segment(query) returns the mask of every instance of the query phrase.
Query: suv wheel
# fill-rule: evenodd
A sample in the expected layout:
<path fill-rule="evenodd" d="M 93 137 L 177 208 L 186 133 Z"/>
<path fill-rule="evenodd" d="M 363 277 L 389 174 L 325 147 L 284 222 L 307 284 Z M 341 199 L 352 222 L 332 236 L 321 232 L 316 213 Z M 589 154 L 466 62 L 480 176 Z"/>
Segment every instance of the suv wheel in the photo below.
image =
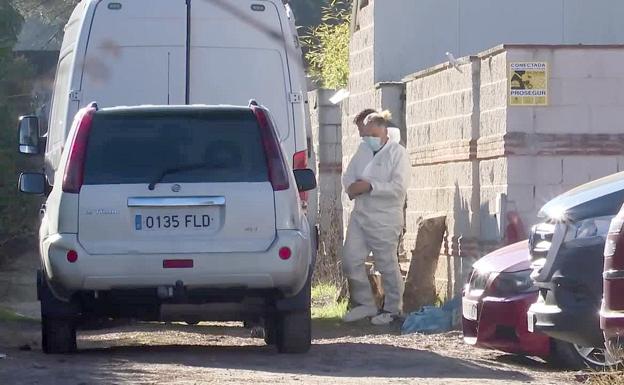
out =
<path fill-rule="evenodd" d="M 303 311 L 289 312 L 279 314 L 276 327 L 275 340 L 279 353 L 305 353 L 309 351 L 311 344 L 311 311 L 308 309 Z M 267 338 L 272 334 L 268 331 Z"/>
<path fill-rule="evenodd" d="M 557 366 L 569 369 L 590 369 L 597 370 L 606 369 L 618 365 L 618 361 L 609 354 L 605 348 L 589 348 L 558 340 L 553 340 L 553 349 L 552 362 Z"/>
<path fill-rule="evenodd" d="M 42 334 L 42 348 L 45 354 L 57 354 L 74 352 L 77 348 L 76 343 L 76 328 L 73 319 L 56 318 L 43 315 L 41 324 Z"/>
<path fill-rule="evenodd" d="M 275 345 L 277 341 L 277 322 L 275 318 L 271 316 L 266 318 L 264 322 L 264 340 L 267 345 Z"/>
<path fill-rule="evenodd" d="M 39 270 L 37 276 L 38 297 L 41 304 L 41 327 L 42 339 L 41 343 L 43 352 L 47 354 L 60 354 L 73 352 L 77 350 L 76 339 L 77 313 L 73 305 L 61 301 L 56 298 L 48 286 L 47 281 Z"/>

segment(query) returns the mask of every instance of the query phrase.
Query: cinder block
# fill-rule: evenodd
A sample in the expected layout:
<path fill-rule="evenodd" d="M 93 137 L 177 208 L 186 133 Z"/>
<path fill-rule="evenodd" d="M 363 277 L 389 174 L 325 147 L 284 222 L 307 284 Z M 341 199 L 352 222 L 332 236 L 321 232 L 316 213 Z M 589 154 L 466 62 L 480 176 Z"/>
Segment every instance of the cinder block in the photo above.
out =
<path fill-rule="evenodd" d="M 549 61 L 550 67 L 550 76 L 553 78 L 589 78 L 599 68 L 601 62 L 596 55 L 601 55 L 597 50 L 579 49 L 564 49 L 555 51 L 552 55 L 552 59 Z"/>
<path fill-rule="evenodd" d="M 481 110 L 480 119 L 480 125 L 479 129 L 480 137 L 484 137 L 497 135 L 501 135 L 505 133 L 507 129 L 507 115 L 509 111 L 504 108 L 496 108 L 498 109 L 486 110 Z"/>
<path fill-rule="evenodd" d="M 538 133 L 571 133 L 576 134 L 589 133 L 590 129 L 589 106 L 549 106 L 548 108 L 535 109 L 535 131 Z"/>
<path fill-rule="evenodd" d="M 618 158 L 613 156 L 606 156 L 602 157 L 598 156 L 572 156 L 563 158 L 563 184 L 570 185 L 580 185 L 607 175 L 617 172 L 618 168 Z"/>
<path fill-rule="evenodd" d="M 535 208 L 541 208 L 545 204 L 559 195 L 566 191 L 562 184 L 557 185 L 535 185 Z"/>
<path fill-rule="evenodd" d="M 341 126 L 333 124 L 324 124 L 320 126 L 319 135 L 319 143 L 324 144 L 341 144 L 342 140 L 341 131 Z"/>
<path fill-rule="evenodd" d="M 481 188 L 492 186 L 505 186 L 508 182 L 508 175 L 509 173 L 507 160 L 504 158 L 499 158 L 495 159 L 482 161 L 479 164 L 479 175 Z M 515 174 L 511 174 L 515 178 Z"/>
<path fill-rule="evenodd" d="M 510 203 L 513 202 L 513 205 L 516 211 L 521 212 L 526 212 L 534 210 L 536 205 L 534 194 L 535 190 L 535 185 L 531 184 L 510 184 L 507 188 L 507 198 Z"/>
<path fill-rule="evenodd" d="M 536 108 L 526 107 L 522 108 L 510 108 L 506 109 L 506 115 L 507 119 L 506 126 L 506 132 L 512 132 L 535 133 L 535 114 Z"/>
<path fill-rule="evenodd" d="M 340 125 L 342 118 L 342 113 L 340 109 L 336 106 L 330 106 L 332 107 L 327 106 L 322 108 L 319 119 L 321 124 Z"/>
<path fill-rule="evenodd" d="M 624 106 L 595 106 L 591 106 L 591 133 L 620 134 L 624 133 Z"/>
<path fill-rule="evenodd" d="M 581 105 L 604 106 L 617 106 L 622 99 L 624 91 L 620 83 L 617 78 L 598 78 L 593 76 L 588 78 L 577 78 L 557 79 L 549 85 L 549 90 L 556 86 L 560 83 L 561 89 L 560 101 L 554 100 L 552 104 L 563 105 L 569 105 L 576 106 Z"/>
<path fill-rule="evenodd" d="M 497 81 L 484 84 L 482 83 L 479 91 L 480 93 L 480 106 L 481 110 L 488 110 L 500 108 L 505 108 L 507 103 L 507 79 L 501 79 Z"/>
<path fill-rule="evenodd" d="M 534 175 L 536 184 L 552 184 L 557 185 L 563 183 L 563 157 L 540 157 L 535 159 L 535 166 Z"/>

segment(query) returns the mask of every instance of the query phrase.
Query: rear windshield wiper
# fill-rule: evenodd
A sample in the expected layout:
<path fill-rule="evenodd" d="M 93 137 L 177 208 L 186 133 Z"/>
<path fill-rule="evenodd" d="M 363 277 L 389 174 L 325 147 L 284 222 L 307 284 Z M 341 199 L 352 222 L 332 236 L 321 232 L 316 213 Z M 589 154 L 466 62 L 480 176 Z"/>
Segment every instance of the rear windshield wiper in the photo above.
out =
<path fill-rule="evenodd" d="M 152 180 L 148 186 L 148 190 L 154 190 L 156 184 L 160 183 L 165 176 L 170 174 L 174 174 L 179 172 L 190 171 L 207 167 L 209 164 L 205 162 L 199 163 L 180 166 L 172 168 L 166 169 L 160 173 L 157 177 Z"/>

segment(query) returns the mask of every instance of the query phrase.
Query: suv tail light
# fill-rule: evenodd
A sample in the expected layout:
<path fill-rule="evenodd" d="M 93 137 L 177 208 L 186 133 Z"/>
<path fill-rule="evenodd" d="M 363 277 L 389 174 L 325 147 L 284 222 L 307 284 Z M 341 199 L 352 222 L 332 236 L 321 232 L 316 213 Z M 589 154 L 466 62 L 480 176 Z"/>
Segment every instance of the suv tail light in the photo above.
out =
<path fill-rule="evenodd" d="M 83 183 L 84 177 L 84 164 L 90 131 L 92 126 L 93 116 L 97 110 L 97 104 L 91 103 L 90 105 L 82 109 L 77 113 L 73 123 L 75 127 L 74 134 L 70 146 L 68 159 L 66 164 L 62 186 L 62 190 L 67 193 L 79 193 Z"/>
<path fill-rule="evenodd" d="M 617 216 L 612 219 L 606 241 L 604 252 L 604 278 L 603 287 L 604 309 L 609 310 L 620 311 L 624 310 L 624 296 L 621 294 L 624 293 L 624 281 L 621 277 L 624 272 L 624 234 L 622 233 L 624 225 L 624 205 Z"/>
<path fill-rule="evenodd" d="M 295 153 L 293 159 L 293 169 L 304 169 L 308 168 L 308 160 L 307 151 L 305 150 Z M 309 197 L 308 192 L 299 192 L 300 198 L 303 202 L 307 202 Z"/>
<path fill-rule="evenodd" d="M 605 270 L 615 269 L 624 270 L 624 237 L 622 237 L 622 232 L 624 225 L 624 205 L 621 211 L 612 219 L 606 239 L 604 252 L 605 260 Z"/>
<path fill-rule="evenodd" d="M 267 111 L 262 108 L 255 105 L 250 105 L 260 127 L 263 145 L 267 159 L 267 166 L 269 174 L 269 178 L 274 191 L 283 191 L 289 188 L 289 181 L 286 163 L 283 157 L 277 137 L 272 123 L 268 116 Z"/>

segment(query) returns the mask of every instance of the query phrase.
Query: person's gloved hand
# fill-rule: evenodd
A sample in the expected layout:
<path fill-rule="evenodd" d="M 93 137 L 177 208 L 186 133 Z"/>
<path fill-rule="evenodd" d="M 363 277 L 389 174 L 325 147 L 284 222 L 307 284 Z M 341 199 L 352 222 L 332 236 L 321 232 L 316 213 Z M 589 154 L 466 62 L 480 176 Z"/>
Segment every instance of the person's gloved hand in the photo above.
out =
<path fill-rule="evenodd" d="M 347 193 L 350 199 L 352 200 L 356 197 L 360 195 L 368 192 L 371 191 L 372 187 L 370 183 L 362 180 L 358 180 L 349 186 Z"/>

